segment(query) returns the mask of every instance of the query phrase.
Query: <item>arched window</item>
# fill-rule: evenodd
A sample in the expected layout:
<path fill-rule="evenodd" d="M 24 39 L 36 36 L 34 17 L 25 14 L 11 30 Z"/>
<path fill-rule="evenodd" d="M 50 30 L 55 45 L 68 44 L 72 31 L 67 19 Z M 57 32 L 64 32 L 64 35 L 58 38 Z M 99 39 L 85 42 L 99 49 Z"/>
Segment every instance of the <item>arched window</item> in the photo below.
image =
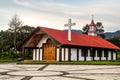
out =
<path fill-rule="evenodd" d="M 51 39 L 47 39 L 46 43 L 51 44 L 52 43 Z"/>

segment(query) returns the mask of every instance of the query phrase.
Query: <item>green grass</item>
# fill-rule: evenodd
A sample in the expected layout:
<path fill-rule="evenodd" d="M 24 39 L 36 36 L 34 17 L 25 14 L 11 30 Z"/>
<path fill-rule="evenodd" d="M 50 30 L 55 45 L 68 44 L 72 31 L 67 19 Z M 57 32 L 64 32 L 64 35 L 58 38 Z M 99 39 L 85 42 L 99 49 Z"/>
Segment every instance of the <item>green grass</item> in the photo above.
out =
<path fill-rule="evenodd" d="M 5 62 L 16 62 L 18 60 L 0 60 L 0 63 Z"/>
<path fill-rule="evenodd" d="M 39 61 L 41 62 L 37 61 L 32 61 L 34 62 L 22 62 L 19 64 L 54 64 L 67 65 L 120 65 L 120 62 L 116 62 L 118 61 L 114 62 L 116 61 L 82 61 L 76 62 L 78 61 L 74 62 L 45 62 Z"/>
<path fill-rule="evenodd" d="M 117 54 L 117 59 L 120 60 L 120 50 Z"/>
<path fill-rule="evenodd" d="M 17 60 L 17 58 L 0 58 L 0 63 L 5 62 L 16 62 Z"/>

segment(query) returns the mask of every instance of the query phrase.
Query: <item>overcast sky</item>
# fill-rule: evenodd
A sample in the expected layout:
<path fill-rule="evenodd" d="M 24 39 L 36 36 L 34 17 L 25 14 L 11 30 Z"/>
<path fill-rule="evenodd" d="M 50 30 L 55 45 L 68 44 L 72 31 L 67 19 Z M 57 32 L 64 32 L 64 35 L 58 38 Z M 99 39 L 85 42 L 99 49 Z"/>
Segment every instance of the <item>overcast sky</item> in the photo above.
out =
<path fill-rule="evenodd" d="M 0 30 L 5 30 L 9 28 L 8 26 L 9 20 L 15 15 L 13 14 L 17 14 L 22 21 L 23 21 L 24 25 L 28 25 L 38 27 L 36 26 L 41 26 L 46 27 L 58 29 L 67 29 L 67 27 L 64 27 L 64 23 L 65 25 L 70 17 L 72 20 L 72 22 L 76 22 L 76 26 L 72 26 L 72 29 L 81 29 L 82 31 L 82 27 L 87 24 L 90 24 L 92 18 L 91 15 L 94 14 L 94 19 L 95 23 L 98 22 L 102 22 L 105 30 L 107 32 L 113 32 L 117 30 L 120 30 L 120 0 L 1 0 L 0 3 Z"/>

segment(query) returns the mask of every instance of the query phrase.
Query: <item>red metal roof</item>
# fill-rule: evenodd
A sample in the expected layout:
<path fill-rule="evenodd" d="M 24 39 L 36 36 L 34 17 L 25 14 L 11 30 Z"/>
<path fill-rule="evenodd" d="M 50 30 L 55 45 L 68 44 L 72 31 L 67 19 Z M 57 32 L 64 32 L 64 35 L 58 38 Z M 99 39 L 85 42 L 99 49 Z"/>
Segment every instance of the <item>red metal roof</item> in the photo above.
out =
<path fill-rule="evenodd" d="M 72 36 L 71 39 L 72 37 L 71 41 L 68 41 L 68 35 L 67 31 L 62 30 L 50 29 L 52 28 L 38 27 L 49 35 L 51 36 L 62 44 L 65 45 L 70 45 L 81 46 L 94 47 L 101 48 L 116 49 L 120 50 L 120 48 L 109 42 L 99 37 L 95 36 L 91 36 L 83 34 L 80 34 L 72 32 Z"/>
<path fill-rule="evenodd" d="M 94 20 L 92 19 L 90 26 L 95 26 Z"/>

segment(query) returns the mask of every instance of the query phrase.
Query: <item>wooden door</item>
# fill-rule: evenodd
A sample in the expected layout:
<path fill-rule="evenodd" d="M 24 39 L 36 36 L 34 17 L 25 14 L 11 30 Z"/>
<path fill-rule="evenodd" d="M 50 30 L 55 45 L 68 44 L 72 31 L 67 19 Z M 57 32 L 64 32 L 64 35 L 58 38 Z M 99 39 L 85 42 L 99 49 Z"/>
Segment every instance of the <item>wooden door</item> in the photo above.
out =
<path fill-rule="evenodd" d="M 55 61 L 55 48 L 54 44 L 44 44 L 44 51 L 43 60 L 46 61 Z"/>

